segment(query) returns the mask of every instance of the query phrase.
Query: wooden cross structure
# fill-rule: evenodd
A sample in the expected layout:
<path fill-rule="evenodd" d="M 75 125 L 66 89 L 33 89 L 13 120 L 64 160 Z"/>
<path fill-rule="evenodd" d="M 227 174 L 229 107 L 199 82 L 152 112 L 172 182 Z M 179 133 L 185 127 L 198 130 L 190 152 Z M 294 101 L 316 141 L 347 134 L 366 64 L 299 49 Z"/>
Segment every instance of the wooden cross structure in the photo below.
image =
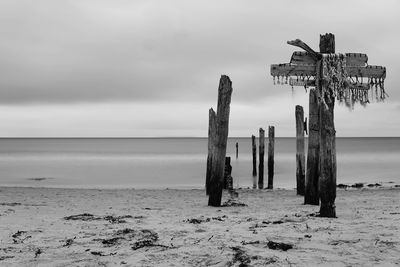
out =
<path fill-rule="evenodd" d="M 289 83 L 291 86 L 316 87 L 310 90 L 309 140 L 305 189 L 305 204 L 318 204 L 321 200 L 320 217 L 336 217 L 335 203 L 336 193 L 336 148 L 334 120 L 334 101 L 344 102 L 348 107 L 353 107 L 355 103 L 366 105 L 372 97 L 380 101 L 385 99 L 384 82 L 386 75 L 386 68 L 381 66 L 371 66 L 367 64 L 368 58 L 366 54 L 357 53 L 335 54 L 335 43 L 334 34 L 320 35 L 320 52 L 315 51 L 299 39 L 287 43 L 301 48 L 305 51 L 294 52 L 289 63 L 271 65 L 271 75 L 280 85 Z"/>

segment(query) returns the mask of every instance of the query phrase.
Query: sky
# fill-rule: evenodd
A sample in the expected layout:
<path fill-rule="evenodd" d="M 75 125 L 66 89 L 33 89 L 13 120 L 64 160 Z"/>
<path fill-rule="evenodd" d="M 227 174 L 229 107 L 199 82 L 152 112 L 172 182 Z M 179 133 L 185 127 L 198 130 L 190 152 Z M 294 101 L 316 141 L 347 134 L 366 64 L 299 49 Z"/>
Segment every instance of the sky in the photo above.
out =
<path fill-rule="evenodd" d="M 396 75 L 400 70 L 400 29 L 400 0 L 339 0 L 335 1 L 309 0 L 298 1 L 290 0 L 271 1 L 267 0 L 240 1 L 236 0 L 171 0 L 167 1 L 145 0 L 0 0 L 0 137 L 207 137 L 208 128 L 208 108 L 216 108 L 219 79 L 222 74 L 229 75 L 233 85 L 229 133 L 231 137 L 258 135 L 258 129 L 274 125 L 277 137 L 295 137 L 295 104 L 303 105 L 308 116 L 308 94 L 301 86 L 292 91 L 290 86 L 274 85 L 270 72 L 270 64 L 289 62 L 293 52 L 300 49 L 286 44 L 288 40 L 300 39 L 318 51 L 319 34 L 335 33 L 336 53 L 367 53 L 369 65 L 382 65 L 388 69 L 384 87 L 389 96 L 384 103 L 372 103 L 366 107 L 357 106 L 352 110 L 337 104 L 335 108 L 335 126 L 338 137 L 376 136 L 400 136 L 400 81 Z"/>

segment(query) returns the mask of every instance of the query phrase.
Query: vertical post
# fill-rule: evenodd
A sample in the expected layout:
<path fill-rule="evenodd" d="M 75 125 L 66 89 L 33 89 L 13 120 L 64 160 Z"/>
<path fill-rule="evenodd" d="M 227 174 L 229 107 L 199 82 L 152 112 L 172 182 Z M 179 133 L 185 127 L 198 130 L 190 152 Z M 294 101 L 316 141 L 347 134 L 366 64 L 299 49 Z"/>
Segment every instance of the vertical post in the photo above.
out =
<path fill-rule="evenodd" d="M 213 150 L 212 164 L 209 187 L 208 191 L 209 195 L 208 206 L 214 206 L 219 207 L 221 204 L 224 175 L 225 160 L 226 154 L 226 148 L 228 135 L 229 125 L 229 120 L 230 106 L 232 90 L 232 83 L 228 76 L 222 74 L 220 81 L 218 91 L 218 101 L 216 121 L 216 134 L 214 152 Z"/>
<path fill-rule="evenodd" d="M 319 130 L 320 126 L 319 115 L 319 107 L 318 94 L 315 88 L 311 88 L 309 95 L 309 129 L 308 142 L 307 165 L 306 178 L 305 183 L 305 187 L 304 204 L 319 205 L 318 185 L 319 175 L 319 136 L 320 138 Z"/>
<path fill-rule="evenodd" d="M 256 136 L 252 135 L 252 158 L 253 166 L 252 170 L 253 182 L 253 189 L 256 189 L 257 187 L 257 178 L 256 161 L 256 146 L 255 137 Z"/>
<path fill-rule="evenodd" d="M 236 159 L 238 159 L 238 142 L 236 142 Z"/>
<path fill-rule="evenodd" d="M 305 151 L 304 132 L 304 114 L 303 107 L 297 104 L 295 108 L 296 130 L 296 186 L 298 195 L 304 195 L 305 187 L 305 154 L 304 149 Z"/>
<path fill-rule="evenodd" d="M 210 177 L 211 177 L 212 163 L 213 152 L 216 133 L 216 116 L 215 112 L 211 107 L 209 110 L 209 118 L 208 139 L 208 154 L 207 159 L 206 180 L 206 194 L 209 195 Z"/>
<path fill-rule="evenodd" d="M 268 145 L 268 189 L 273 189 L 273 185 L 274 167 L 274 154 L 275 134 L 275 130 L 274 126 L 269 126 L 268 137 L 269 142 Z"/>
<path fill-rule="evenodd" d="M 224 178 L 224 189 L 233 190 L 233 179 L 231 175 L 232 171 L 231 161 L 231 157 L 226 157 L 225 160 Z"/>
<path fill-rule="evenodd" d="M 324 58 L 317 63 L 317 84 L 319 87 L 319 92 L 324 92 L 321 96 L 320 113 L 320 168 L 319 191 L 319 196 L 321 201 L 320 212 L 320 217 L 336 217 L 335 203 L 336 193 L 336 148 L 334 120 L 334 110 L 335 96 L 327 88 L 323 88 L 327 85 L 323 81 L 325 73 L 323 73 L 324 67 L 323 69 Z M 335 42 L 333 34 L 320 35 L 320 53 L 335 53 Z"/>
<path fill-rule="evenodd" d="M 264 158 L 265 140 L 265 132 L 261 127 L 259 130 L 259 168 L 258 173 L 259 171 L 258 187 L 259 189 L 263 189 L 264 185 Z"/>

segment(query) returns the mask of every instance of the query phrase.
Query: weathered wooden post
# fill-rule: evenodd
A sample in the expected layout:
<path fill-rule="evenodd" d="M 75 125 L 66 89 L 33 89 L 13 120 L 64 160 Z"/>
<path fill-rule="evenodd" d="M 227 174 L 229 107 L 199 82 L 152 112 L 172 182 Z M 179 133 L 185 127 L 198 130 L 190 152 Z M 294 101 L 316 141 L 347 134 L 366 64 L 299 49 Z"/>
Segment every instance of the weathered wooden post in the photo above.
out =
<path fill-rule="evenodd" d="M 269 126 L 268 137 L 269 142 L 268 143 L 268 187 L 266 188 L 271 189 L 273 189 L 273 185 L 274 167 L 274 154 L 275 134 L 275 127 L 273 126 Z"/>
<path fill-rule="evenodd" d="M 298 195 L 304 195 L 305 187 L 305 152 L 304 129 L 304 114 L 303 107 L 297 104 L 295 108 L 296 130 L 296 186 Z"/>
<path fill-rule="evenodd" d="M 302 48 L 305 52 L 294 52 L 289 64 L 275 64 L 271 65 L 271 74 L 274 78 L 278 76 L 278 83 L 281 83 L 280 79 L 291 77 L 288 83 L 293 86 L 302 86 L 306 88 L 310 86 L 315 86 L 318 104 L 319 114 L 319 179 L 318 183 L 319 189 L 319 196 L 321 204 L 320 209 L 320 217 L 336 217 L 335 203 L 336 193 L 336 154 L 335 139 L 334 116 L 334 108 L 335 98 L 351 107 L 356 101 L 365 106 L 369 101 L 369 91 L 373 85 L 380 88 L 380 98 L 377 100 L 383 100 L 386 94 L 384 90 L 384 80 L 386 76 L 386 68 L 379 66 L 371 66 L 367 65 L 368 58 L 366 54 L 355 53 L 339 54 L 335 54 L 335 43 L 333 34 L 321 35 L 320 42 L 320 53 L 316 52 L 299 39 L 287 42 L 288 44 Z M 365 84 L 363 78 L 369 78 Z"/>
<path fill-rule="evenodd" d="M 231 161 L 231 157 L 225 157 L 225 161 L 224 178 L 224 189 L 233 190 L 233 179 L 231 175 L 232 171 Z"/>
<path fill-rule="evenodd" d="M 322 102 L 319 106 L 320 124 L 320 159 L 319 196 L 321 201 L 320 212 L 320 216 L 325 217 L 336 217 L 335 201 L 336 197 L 336 176 L 337 172 L 336 157 L 336 144 L 335 139 L 336 133 L 334 125 L 334 111 L 335 95 L 327 83 L 328 70 L 325 66 L 330 63 L 328 57 L 324 56 L 316 63 L 317 90 L 322 91 L 321 98 Z M 335 54 L 335 40 L 333 34 L 320 35 L 320 52 L 324 54 Z"/>
<path fill-rule="evenodd" d="M 263 189 L 264 185 L 264 159 L 265 141 L 265 132 L 261 127 L 259 130 L 259 168 L 258 172 L 259 174 L 258 183 L 258 187 L 259 189 Z"/>
<path fill-rule="evenodd" d="M 253 182 L 253 189 L 256 189 L 257 187 L 257 178 L 256 161 L 256 146 L 255 137 L 256 136 L 252 135 L 252 160 L 253 166 L 252 170 Z"/>
<path fill-rule="evenodd" d="M 236 159 L 238 159 L 238 146 L 239 146 L 237 141 L 236 144 Z"/>
<path fill-rule="evenodd" d="M 209 195 L 208 206 L 220 206 L 221 204 L 223 186 L 226 150 L 229 126 L 229 118 L 232 89 L 232 82 L 227 75 L 221 75 L 218 91 L 218 101 L 217 112 L 215 122 L 216 127 L 212 160 L 210 176 L 207 191 Z"/>
<path fill-rule="evenodd" d="M 312 88 L 311 87 L 309 95 L 309 128 L 308 142 L 307 165 L 306 178 L 305 183 L 305 187 L 304 204 L 319 205 L 318 185 L 319 175 L 319 130 L 320 126 L 319 115 L 319 103 L 316 89 Z"/>
<path fill-rule="evenodd" d="M 212 161 L 214 145 L 216 133 L 216 116 L 215 112 L 211 107 L 209 110 L 209 118 L 208 139 L 208 154 L 207 159 L 206 180 L 206 194 L 209 195 L 209 189 L 210 181 L 212 166 Z"/>

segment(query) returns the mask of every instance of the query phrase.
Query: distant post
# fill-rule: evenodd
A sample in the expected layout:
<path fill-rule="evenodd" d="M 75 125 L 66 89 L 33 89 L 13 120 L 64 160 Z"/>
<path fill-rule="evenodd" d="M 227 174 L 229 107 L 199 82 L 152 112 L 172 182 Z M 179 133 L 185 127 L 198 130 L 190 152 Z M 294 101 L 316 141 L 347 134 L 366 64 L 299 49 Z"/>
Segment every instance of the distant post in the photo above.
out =
<path fill-rule="evenodd" d="M 297 104 L 295 108 L 296 128 L 296 185 L 298 195 L 304 195 L 305 189 L 305 156 L 304 127 L 304 114 L 303 107 Z"/>
<path fill-rule="evenodd" d="M 229 118 L 232 89 L 232 82 L 227 75 L 221 75 L 218 91 L 218 101 L 217 112 L 215 122 L 216 127 L 213 152 L 210 176 L 207 191 L 209 195 L 208 205 L 217 207 L 221 205 L 224 176 L 226 150 L 229 126 Z"/>
<path fill-rule="evenodd" d="M 274 167 L 274 154 L 275 134 L 275 130 L 274 126 L 269 126 L 268 137 L 269 142 L 268 143 L 268 189 L 273 189 L 273 185 Z"/>
<path fill-rule="evenodd" d="M 265 141 L 265 132 L 261 127 L 259 130 L 259 169 L 258 174 L 259 172 L 258 187 L 259 189 L 263 189 L 264 185 L 264 159 Z"/>
<path fill-rule="evenodd" d="M 256 161 L 256 146 L 255 137 L 256 136 L 252 135 L 252 158 L 253 166 L 252 170 L 253 182 L 253 189 L 256 189 L 257 187 L 257 178 Z"/>
<path fill-rule="evenodd" d="M 236 142 L 236 159 L 238 159 L 238 142 Z"/>
<path fill-rule="evenodd" d="M 319 175 L 319 127 L 319 103 L 316 89 L 312 88 L 311 87 L 309 95 L 309 127 L 308 144 L 307 163 L 307 167 L 305 183 L 305 187 L 304 204 L 319 205 L 318 183 Z"/>

